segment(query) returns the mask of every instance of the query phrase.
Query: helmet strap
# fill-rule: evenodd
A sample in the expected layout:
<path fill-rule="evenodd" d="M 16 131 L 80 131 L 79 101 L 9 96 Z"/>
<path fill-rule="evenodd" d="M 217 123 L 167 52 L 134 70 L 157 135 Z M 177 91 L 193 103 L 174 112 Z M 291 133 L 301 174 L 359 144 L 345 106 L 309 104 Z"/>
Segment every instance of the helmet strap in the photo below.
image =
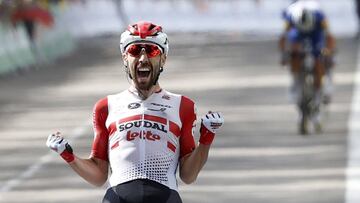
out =
<path fill-rule="evenodd" d="M 131 73 L 128 67 L 128 64 L 124 64 L 124 68 L 126 73 L 130 79 L 133 79 L 131 75 Z M 127 61 L 127 63 L 128 63 L 128 62 Z"/>
<path fill-rule="evenodd" d="M 159 79 L 160 74 L 163 72 L 163 68 L 162 65 L 159 69 L 159 72 L 158 72 L 153 84 L 154 85 L 156 85 Z M 160 56 L 159 63 L 161 65 L 162 60 Z"/>
<path fill-rule="evenodd" d="M 163 73 L 163 67 L 160 67 L 159 71 L 154 81 L 153 85 L 157 85 L 156 84 L 158 81 L 159 77 L 161 73 L 162 71 Z"/>

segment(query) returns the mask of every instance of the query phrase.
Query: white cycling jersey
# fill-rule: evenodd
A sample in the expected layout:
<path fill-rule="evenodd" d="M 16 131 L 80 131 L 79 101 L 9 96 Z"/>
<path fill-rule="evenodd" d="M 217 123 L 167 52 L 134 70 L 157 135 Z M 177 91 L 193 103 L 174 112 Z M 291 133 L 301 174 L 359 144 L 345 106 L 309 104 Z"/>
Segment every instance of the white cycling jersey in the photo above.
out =
<path fill-rule="evenodd" d="M 195 126 L 196 116 L 194 102 L 186 97 L 168 92 L 164 90 L 154 93 L 150 97 L 142 101 L 134 87 L 115 95 L 110 95 L 98 101 L 94 108 L 94 133 L 95 133 L 91 157 L 99 158 L 110 162 L 111 175 L 109 181 L 111 186 L 115 186 L 122 183 L 137 179 L 149 179 L 160 183 L 167 186 L 172 189 L 177 190 L 176 171 L 179 159 L 194 150 L 195 144 L 193 134 L 193 130 Z"/>

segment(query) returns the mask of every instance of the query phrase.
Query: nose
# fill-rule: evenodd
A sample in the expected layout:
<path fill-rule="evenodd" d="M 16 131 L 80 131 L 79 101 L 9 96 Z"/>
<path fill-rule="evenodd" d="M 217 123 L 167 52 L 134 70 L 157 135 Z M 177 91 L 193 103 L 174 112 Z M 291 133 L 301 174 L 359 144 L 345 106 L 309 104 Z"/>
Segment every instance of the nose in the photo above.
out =
<path fill-rule="evenodd" d="M 142 48 L 140 54 L 140 56 L 139 61 L 142 62 L 147 62 L 148 60 L 148 58 L 145 48 Z"/>

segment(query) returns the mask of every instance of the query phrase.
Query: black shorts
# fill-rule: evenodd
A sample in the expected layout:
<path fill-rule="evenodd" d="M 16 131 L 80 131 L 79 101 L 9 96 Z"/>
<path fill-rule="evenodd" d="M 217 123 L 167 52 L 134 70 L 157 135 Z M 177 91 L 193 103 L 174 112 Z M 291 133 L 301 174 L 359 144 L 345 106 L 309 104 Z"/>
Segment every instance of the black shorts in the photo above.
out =
<path fill-rule="evenodd" d="M 107 190 L 102 203 L 183 203 L 177 191 L 171 189 L 157 182 L 145 179 L 139 179 L 120 184 L 116 186 L 112 187 Z"/>

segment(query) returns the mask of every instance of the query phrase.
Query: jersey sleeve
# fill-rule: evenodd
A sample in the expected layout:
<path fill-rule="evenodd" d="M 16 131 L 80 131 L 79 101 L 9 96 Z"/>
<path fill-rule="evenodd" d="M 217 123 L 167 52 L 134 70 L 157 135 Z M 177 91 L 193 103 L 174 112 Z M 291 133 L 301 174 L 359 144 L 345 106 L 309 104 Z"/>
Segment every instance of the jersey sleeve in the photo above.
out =
<path fill-rule="evenodd" d="M 316 13 L 316 19 L 318 19 L 318 21 L 321 27 L 321 29 L 325 30 L 329 29 L 328 28 L 327 18 L 326 18 L 324 13 L 319 11 L 317 12 Z"/>
<path fill-rule="evenodd" d="M 316 11 L 315 13 L 316 17 L 320 22 L 326 20 L 325 14 L 321 11 Z"/>
<path fill-rule="evenodd" d="M 92 146 L 91 154 L 90 157 L 97 158 L 107 161 L 108 161 L 108 141 L 109 133 L 106 127 L 106 121 L 108 114 L 108 102 L 107 97 L 98 101 L 95 105 L 93 111 L 93 120 L 94 140 Z"/>
<path fill-rule="evenodd" d="M 292 20 L 291 15 L 290 15 L 288 10 L 286 8 L 284 11 L 283 9 L 281 16 L 282 18 L 285 22 L 290 24 Z"/>
<path fill-rule="evenodd" d="M 180 117 L 182 124 L 180 140 L 180 158 L 190 153 L 195 149 L 194 130 L 196 126 L 196 114 L 195 105 L 193 101 L 186 97 L 182 96 L 180 106 L 180 112 L 179 110 Z"/>
<path fill-rule="evenodd" d="M 283 20 L 287 20 L 288 15 L 287 14 L 287 10 L 285 9 L 284 10 L 283 9 L 281 13 L 281 17 Z"/>

